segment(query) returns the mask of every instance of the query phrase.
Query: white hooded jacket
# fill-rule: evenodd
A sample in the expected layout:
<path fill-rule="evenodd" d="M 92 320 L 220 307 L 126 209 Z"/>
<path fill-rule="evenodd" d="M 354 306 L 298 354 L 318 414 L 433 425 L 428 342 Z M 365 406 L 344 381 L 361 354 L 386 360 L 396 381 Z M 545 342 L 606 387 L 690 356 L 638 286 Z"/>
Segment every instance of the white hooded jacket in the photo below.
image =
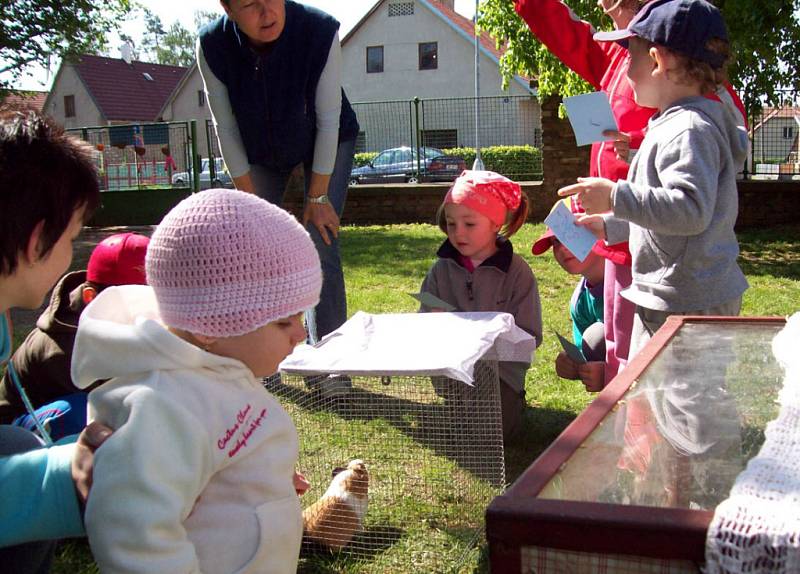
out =
<path fill-rule="evenodd" d="M 160 322 L 154 292 L 144 285 L 109 288 L 87 307 L 80 319 L 72 363 L 72 379 L 82 389 L 99 379 L 112 379 L 89 394 L 89 418 L 109 425 L 116 432 L 96 451 L 93 485 L 84 516 L 91 547 L 101 572 L 226 573 L 238 572 L 287 573 L 296 571 L 302 533 L 301 506 L 291 481 L 299 453 L 295 427 L 284 409 L 242 362 L 208 353 L 170 333 Z"/>

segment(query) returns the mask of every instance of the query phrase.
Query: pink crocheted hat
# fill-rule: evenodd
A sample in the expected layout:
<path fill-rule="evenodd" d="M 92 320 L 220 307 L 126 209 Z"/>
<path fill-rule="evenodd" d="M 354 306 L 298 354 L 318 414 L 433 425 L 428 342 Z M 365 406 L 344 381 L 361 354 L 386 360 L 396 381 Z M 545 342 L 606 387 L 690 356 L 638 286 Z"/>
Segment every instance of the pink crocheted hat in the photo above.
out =
<path fill-rule="evenodd" d="M 318 303 L 322 280 L 319 256 L 308 234 L 292 215 L 254 195 L 235 190 L 211 189 L 191 196 L 178 204 L 163 219 L 153 234 L 147 251 L 146 270 L 148 283 L 154 290 L 162 319 L 168 326 L 211 337 L 229 337 L 248 333 L 268 323 L 309 309 Z"/>

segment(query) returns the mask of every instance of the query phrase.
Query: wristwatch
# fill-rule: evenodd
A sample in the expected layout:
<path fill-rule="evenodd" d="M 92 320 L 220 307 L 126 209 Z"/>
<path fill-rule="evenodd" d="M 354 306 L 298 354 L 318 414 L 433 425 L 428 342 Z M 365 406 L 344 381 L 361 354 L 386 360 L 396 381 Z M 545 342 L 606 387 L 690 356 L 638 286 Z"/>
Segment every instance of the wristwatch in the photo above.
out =
<path fill-rule="evenodd" d="M 316 197 L 308 197 L 307 199 L 309 203 L 318 204 L 328 204 L 330 203 L 329 198 L 327 194 L 323 194 L 323 195 Z"/>

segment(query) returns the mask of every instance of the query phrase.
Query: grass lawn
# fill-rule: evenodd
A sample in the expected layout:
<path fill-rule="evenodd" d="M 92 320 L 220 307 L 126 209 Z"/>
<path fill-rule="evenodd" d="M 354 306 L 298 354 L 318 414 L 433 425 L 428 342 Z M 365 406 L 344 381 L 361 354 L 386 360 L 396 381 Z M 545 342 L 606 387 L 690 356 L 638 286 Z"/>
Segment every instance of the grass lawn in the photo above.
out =
<path fill-rule="evenodd" d="M 542 224 L 525 226 L 513 239 L 518 252 L 530 263 L 538 281 L 543 310 L 545 338 L 526 380 L 528 407 L 525 414 L 523 435 L 506 449 L 506 476 L 510 483 L 537 457 L 592 399 L 579 382 L 561 380 L 554 374 L 553 361 L 559 348 L 554 332 L 570 334 L 568 302 L 576 280 L 567 276 L 548 253 L 539 257 L 530 256 L 530 246 L 544 229 Z M 396 225 L 343 228 L 341 236 L 350 315 L 361 309 L 370 313 L 415 312 L 418 303 L 406 294 L 417 290 L 444 235 L 432 225 Z M 741 264 L 751 285 L 744 298 L 742 315 L 786 315 L 800 309 L 800 225 L 740 232 Z M 454 503 L 452 489 L 444 489 L 430 501 L 431 520 L 416 526 L 409 523 L 401 536 L 370 563 L 360 563 L 332 558 L 307 562 L 303 572 L 444 572 L 452 557 L 463 556 L 469 545 L 469 537 L 456 529 L 438 528 L 434 509 Z M 59 573 L 87 573 L 96 571 L 85 543 L 72 542 L 62 545 L 54 570 Z M 469 553 L 459 572 L 487 572 L 485 550 L 482 546 Z M 478 509 L 475 520 L 482 521 L 482 509 Z"/>

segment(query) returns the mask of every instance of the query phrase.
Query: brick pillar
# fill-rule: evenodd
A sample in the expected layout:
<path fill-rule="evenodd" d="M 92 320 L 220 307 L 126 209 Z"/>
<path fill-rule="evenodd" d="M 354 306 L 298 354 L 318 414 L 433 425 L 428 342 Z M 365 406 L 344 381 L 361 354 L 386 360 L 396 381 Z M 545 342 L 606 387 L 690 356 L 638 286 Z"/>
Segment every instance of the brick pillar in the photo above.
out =
<path fill-rule="evenodd" d="M 576 147 L 574 133 L 567 119 L 558 119 L 558 108 L 561 101 L 560 97 L 548 97 L 542 104 L 543 167 L 543 186 L 545 195 L 552 199 L 551 204 L 556 201 L 557 197 L 556 193 L 559 188 L 575 182 L 577 177 L 589 175 L 590 146 Z"/>

